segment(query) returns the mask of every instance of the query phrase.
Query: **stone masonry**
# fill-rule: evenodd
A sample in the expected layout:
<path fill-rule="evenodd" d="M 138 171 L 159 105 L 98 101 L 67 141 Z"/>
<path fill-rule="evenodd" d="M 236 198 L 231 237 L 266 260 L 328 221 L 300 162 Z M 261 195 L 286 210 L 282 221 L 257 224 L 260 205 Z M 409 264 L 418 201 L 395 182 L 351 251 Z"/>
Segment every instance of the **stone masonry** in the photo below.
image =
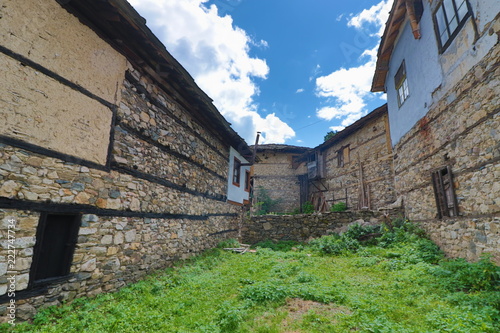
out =
<path fill-rule="evenodd" d="M 86 296 L 91 297 L 103 292 L 115 291 L 153 271 L 167 267 L 177 260 L 185 259 L 215 245 L 228 237 L 236 238 L 242 209 L 227 202 L 228 159 L 230 146 L 246 145 L 215 110 L 175 60 L 160 50 L 175 70 L 169 80 L 173 86 L 159 78 L 148 65 L 119 53 L 97 34 L 54 1 L 36 3 L 36 10 L 30 0 L 6 1 L 1 7 L 0 56 L 8 83 L 13 76 L 19 78 L 14 85 L 0 89 L 2 112 L 7 114 L 7 122 L 0 125 L 0 322 L 7 321 L 7 292 L 11 286 L 10 277 L 15 276 L 16 320 L 30 319 L 38 309 Z M 70 274 L 40 286 L 35 284 L 31 275 L 42 217 L 48 214 L 70 214 L 79 218 L 77 239 L 70 265 Z M 16 259 L 13 268 L 7 265 L 9 244 L 15 247 Z M 9 242 L 9 221 L 15 221 L 15 241 Z M 14 22 L 33 21 L 37 15 L 36 28 L 44 38 L 31 30 L 32 23 L 23 25 Z M 89 1 L 84 6 L 114 6 L 106 1 Z M 35 16 L 31 19 L 26 18 L 26 13 Z M 93 64 L 86 64 L 88 56 Z"/>
<path fill-rule="evenodd" d="M 345 232 L 350 224 L 372 225 L 378 225 L 386 222 L 388 218 L 399 218 L 403 216 L 403 212 L 397 209 L 382 212 L 368 211 L 354 211 L 336 212 L 318 213 L 306 215 L 270 215 L 256 216 L 246 220 L 242 227 L 242 241 L 246 243 L 253 244 L 266 240 L 281 241 L 291 240 L 299 242 L 305 242 L 311 239 L 334 233 L 338 233 Z"/>
<path fill-rule="evenodd" d="M 421 223 L 429 233 L 433 240 L 437 242 L 448 255 L 455 257 L 463 257 L 476 261 L 483 252 L 490 252 L 500 264 L 500 218 L 500 163 L 500 116 L 499 112 L 500 98 L 500 48 L 498 43 L 476 66 L 441 99 L 431 109 L 400 141 L 395 148 L 396 155 L 394 160 L 396 191 L 404 197 L 407 216 L 412 220 Z M 450 166 L 453 173 L 453 183 L 458 203 L 459 217 L 438 219 L 431 177 L 431 172 L 444 166 Z"/>
<path fill-rule="evenodd" d="M 270 198 L 278 202 L 272 208 L 272 212 L 286 212 L 290 213 L 300 208 L 300 182 L 298 176 L 304 174 L 306 171 L 304 164 L 298 165 L 294 165 L 294 159 L 298 157 L 309 148 L 283 145 L 259 145 L 257 153 L 258 162 L 253 166 L 254 174 L 253 178 L 254 194 L 254 207 L 259 201 L 259 194 L 261 188 L 265 189 Z"/>
<path fill-rule="evenodd" d="M 323 189 L 327 190 L 324 194 L 329 206 L 344 201 L 350 209 L 378 209 L 392 203 L 396 200 L 394 189 L 394 184 L 392 160 L 392 151 L 389 134 L 386 106 L 385 105 L 371 112 L 378 114 L 371 119 L 367 119 L 370 114 L 357 122 L 361 123 L 350 131 L 349 127 L 345 129 L 346 135 L 342 132 L 338 133 L 339 138 L 334 137 L 316 149 L 320 150 L 325 160 L 325 168 L 324 179 L 317 182 L 316 186 L 310 186 L 310 192 L 313 193 Z M 339 165 L 338 154 L 343 154 L 343 162 Z"/>

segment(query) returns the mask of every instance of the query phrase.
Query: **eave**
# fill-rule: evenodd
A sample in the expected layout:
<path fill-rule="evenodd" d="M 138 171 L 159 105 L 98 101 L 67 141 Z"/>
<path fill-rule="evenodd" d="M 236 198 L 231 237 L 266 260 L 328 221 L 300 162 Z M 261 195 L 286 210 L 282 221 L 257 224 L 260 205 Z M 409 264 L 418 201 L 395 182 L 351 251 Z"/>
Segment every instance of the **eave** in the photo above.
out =
<path fill-rule="evenodd" d="M 372 83 L 371 92 L 385 92 L 385 83 L 387 74 L 389 70 L 389 64 L 392 53 L 402 25 L 405 21 L 407 12 L 408 14 L 413 33 L 415 39 L 420 39 L 420 34 L 419 25 L 416 18 L 414 4 L 414 0 L 394 0 L 394 2 L 383 34 L 381 40 L 377 55 L 376 67 Z"/>

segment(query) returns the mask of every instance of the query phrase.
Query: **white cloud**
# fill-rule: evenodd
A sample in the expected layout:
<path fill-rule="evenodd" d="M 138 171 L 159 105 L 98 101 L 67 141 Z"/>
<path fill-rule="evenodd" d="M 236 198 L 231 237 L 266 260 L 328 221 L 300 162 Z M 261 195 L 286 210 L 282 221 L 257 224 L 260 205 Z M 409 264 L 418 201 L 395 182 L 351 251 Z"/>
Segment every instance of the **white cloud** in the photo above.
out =
<path fill-rule="evenodd" d="M 365 29 L 370 26 L 374 26 L 377 30 L 373 35 L 380 37 L 382 36 L 389 13 L 393 2 L 388 0 L 384 0 L 379 3 L 373 6 L 368 9 L 365 9 L 360 13 L 356 15 L 352 16 L 348 22 L 348 26 L 353 27 L 357 29 Z"/>
<path fill-rule="evenodd" d="M 165 45 L 167 49 L 190 73 L 200 87 L 213 99 L 216 106 L 237 132 L 249 142 L 253 140 L 257 131 L 263 132 L 263 142 L 283 143 L 296 135 L 293 129 L 273 114 L 263 118 L 257 111 L 258 107 L 254 102 L 253 98 L 260 93 L 254 79 L 265 79 L 269 71 L 266 61 L 258 58 L 252 58 L 249 54 L 250 47 L 268 47 L 267 42 L 262 40 L 256 41 L 250 38 L 244 30 L 234 26 L 231 16 L 220 17 L 216 5 L 207 7 L 204 0 L 129 0 L 134 7 L 147 19 L 148 25 L 156 35 Z"/>
<path fill-rule="evenodd" d="M 344 128 L 345 130 L 345 126 L 332 126 L 331 125 L 330 130 L 337 132 L 339 132 L 343 130 Z"/>
<path fill-rule="evenodd" d="M 300 88 L 296 90 L 296 93 L 301 93 L 305 91 L 303 88 Z"/>
<path fill-rule="evenodd" d="M 318 63 L 312 71 L 312 73 L 310 77 L 309 76 L 309 80 L 310 82 L 314 80 L 321 72 L 321 67 Z"/>
<path fill-rule="evenodd" d="M 342 119 L 341 124 L 343 127 L 348 126 L 367 113 L 366 107 L 368 99 L 373 98 L 375 95 L 370 92 L 372 78 L 375 70 L 376 58 L 378 47 L 378 46 L 364 50 L 359 58 L 362 63 L 358 66 L 347 68 L 341 68 L 325 76 L 316 78 L 316 92 L 319 97 L 325 98 L 328 105 L 317 110 L 316 114 L 319 118 L 327 120 L 338 119 Z M 385 23 L 388 17 L 390 5 L 388 0 L 383 0 L 378 4 L 373 6 L 369 9 L 363 11 L 357 15 L 352 15 L 347 25 L 362 30 L 375 27 L 377 31 L 376 36 L 383 31 Z"/>

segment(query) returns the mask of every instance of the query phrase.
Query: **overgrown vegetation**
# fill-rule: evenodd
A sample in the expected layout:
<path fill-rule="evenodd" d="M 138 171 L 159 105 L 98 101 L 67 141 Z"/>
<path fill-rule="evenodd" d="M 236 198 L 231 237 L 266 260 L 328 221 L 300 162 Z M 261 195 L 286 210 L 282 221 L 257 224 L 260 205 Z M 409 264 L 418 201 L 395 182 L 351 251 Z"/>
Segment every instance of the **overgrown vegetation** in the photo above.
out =
<path fill-rule="evenodd" d="M 310 201 L 306 201 L 302 206 L 302 213 L 305 214 L 311 214 L 315 212 L 314 206 Z"/>
<path fill-rule="evenodd" d="M 333 204 L 330 209 L 331 212 L 342 212 L 347 210 L 347 206 L 346 203 L 342 202 L 338 202 L 338 203 Z"/>
<path fill-rule="evenodd" d="M 436 245 L 424 237 L 422 231 L 408 221 L 400 220 L 382 227 L 353 225 L 345 234 L 324 236 L 307 244 L 268 241 L 258 244 L 256 253 L 238 254 L 217 249 L 212 250 L 199 257 L 112 294 L 104 294 L 92 299 L 78 299 L 68 306 L 47 308 L 37 315 L 33 325 L 21 324 L 14 328 L 14 332 L 266 332 L 433 332 L 473 333 L 500 331 L 500 268 L 492 263 L 487 255 L 474 264 L 461 259 L 446 260 Z M 219 247 L 231 246 L 236 241 L 227 241 Z"/>
<path fill-rule="evenodd" d="M 269 194 L 267 190 L 263 187 L 259 186 L 257 190 L 257 195 L 258 201 L 255 206 L 256 206 L 256 215 L 263 215 L 271 213 L 273 208 L 281 201 L 278 199 L 272 199 Z"/>

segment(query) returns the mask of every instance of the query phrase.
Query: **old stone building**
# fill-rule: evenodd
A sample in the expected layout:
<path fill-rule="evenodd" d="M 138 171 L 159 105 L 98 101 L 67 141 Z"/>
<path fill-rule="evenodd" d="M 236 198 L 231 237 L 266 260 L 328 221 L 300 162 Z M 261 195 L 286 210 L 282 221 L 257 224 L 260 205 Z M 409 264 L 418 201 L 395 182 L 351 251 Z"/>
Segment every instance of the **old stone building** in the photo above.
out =
<path fill-rule="evenodd" d="M 264 187 L 272 199 L 279 200 L 272 211 L 276 212 L 291 212 L 308 201 L 312 203 L 316 211 L 328 211 L 333 204 L 341 202 L 345 203 L 349 209 L 376 209 L 387 206 L 396 200 L 393 181 L 392 151 L 386 105 L 378 108 L 338 133 L 322 144 L 312 149 L 282 145 L 263 145 L 258 148 L 258 161 L 254 166 L 255 193 L 258 193 L 258 186 Z"/>
<path fill-rule="evenodd" d="M 305 186 L 307 185 L 306 171 L 306 167 L 304 163 L 299 162 L 299 157 L 311 148 L 278 144 L 265 144 L 257 146 L 257 157 L 258 163 L 253 165 L 253 207 L 259 209 L 258 203 L 262 200 L 261 195 L 267 195 L 275 202 L 271 208 L 272 212 L 286 212 L 290 213 L 302 206 L 307 200 L 307 195 L 301 195 L 301 191 L 307 190 Z"/>
<path fill-rule="evenodd" d="M 421 223 L 447 254 L 475 260 L 484 252 L 492 253 L 500 264 L 500 114 L 500 49 L 499 45 L 500 25 L 500 1 L 494 0 L 408 1 L 395 0 L 380 45 L 372 91 L 386 91 L 394 156 L 395 184 L 397 195 L 403 197 L 407 216 L 413 221 Z"/>
<path fill-rule="evenodd" d="M 0 8 L 0 116 L 0 318 L 6 321 L 6 305 L 15 300 L 17 319 L 27 319 L 40 307 L 115 290 L 140 278 L 151 271 L 168 266 L 172 261 L 188 257 L 217 244 L 221 239 L 236 237 L 242 204 L 248 201 L 247 174 L 249 167 L 234 163 L 247 164 L 244 153 L 249 151 L 245 143 L 232 129 L 189 75 L 145 25 L 144 19 L 124 0 L 51 1 L 6 0 Z"/>
<path fill-rule="evenodd" d="M 342 202 L 346 204 L 347 208 L 356 210 L 365 209 L 376 209 L 387 206 L 396 200 L 394 191 L 392 157 L 389 126 L 387 116 L 387 106 L 383 105 L 338 133 L 325 142 L 306 154 L 309 184 L 308 189 L 310 200 L 313 204 L 316 211 L 328 211 L 332 205 Z"/>

